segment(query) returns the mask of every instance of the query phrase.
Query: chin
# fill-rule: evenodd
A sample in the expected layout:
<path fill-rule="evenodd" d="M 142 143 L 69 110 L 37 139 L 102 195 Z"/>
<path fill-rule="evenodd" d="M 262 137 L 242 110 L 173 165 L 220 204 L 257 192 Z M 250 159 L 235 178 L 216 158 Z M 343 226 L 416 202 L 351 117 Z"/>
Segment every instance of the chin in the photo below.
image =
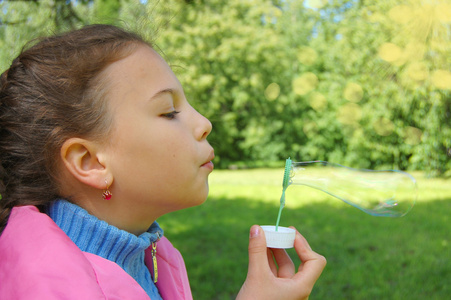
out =
<path fill-rule="evenodd" d="M 198 195 L 200 196 L 192 202 L 194 204 L 191 206 L 197 206 L 202 205 L 205 201 L 206 203 L 206 201 L 208 197 L 208 187 L 206 193 L 202 196 Z"/>
<path fill-rule="evenodd" d="M 197 201 L 196 200 L 193 206 L 197 206 L 201 205 L 205 202 L 206 202 L 208 194 L 208 192 L 204 197 L 200 197 Z"/>

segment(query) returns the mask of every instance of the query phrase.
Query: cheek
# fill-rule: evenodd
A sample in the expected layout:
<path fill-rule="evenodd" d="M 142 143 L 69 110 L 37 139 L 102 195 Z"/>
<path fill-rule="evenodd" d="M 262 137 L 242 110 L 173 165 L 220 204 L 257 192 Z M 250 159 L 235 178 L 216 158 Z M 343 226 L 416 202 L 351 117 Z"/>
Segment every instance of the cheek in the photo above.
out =
<path fill-rule="evenodd" d="M 122 177 L 126 174 L 142 183 L 146 180 L 161 181 L 174 178 L 177 183 L 181 184 L 189 178 L 195 176 L 193 169 L 196 158 L 196 147 L 189 138 L 186 130 L 179 127 L 177 122 L 173 124 L 166 120 L 161 121 L 150 122 L 146 119 L 140 123 L 137 116 L 134 120 L 130 120 L 130 122 L 121 122 L 119 129 L 112 134 L 112 163 L 114 167 L 113 173 L 120 172 Z"/>
<path fill-rule="evenodd" d="M 157 131 L 148 130 L 150 124 L 131 120 L 128 122 L 118 122 L 118 129 L 112 136 L 112 145 L 119 159 L 123 159 L 126 157 L 133 158 L 134 155 L 136 159 L 144 158 L 149 154 L 155 151 L 162 144 L 160 140 L 165 137 Z"/>

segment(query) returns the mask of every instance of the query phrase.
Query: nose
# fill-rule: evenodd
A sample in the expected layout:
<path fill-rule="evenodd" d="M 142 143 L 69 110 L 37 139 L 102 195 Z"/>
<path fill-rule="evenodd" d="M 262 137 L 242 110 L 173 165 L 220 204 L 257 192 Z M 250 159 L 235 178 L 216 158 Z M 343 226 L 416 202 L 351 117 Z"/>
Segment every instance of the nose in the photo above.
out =
<path fill-rule="evenodd" d="M 198 140 L 205 140 L 212 130 L 212 123 L 205 117 L 201 114 L 195 110 L 194 110 L 196 115 L 197 125 L 195 131 L 195 135 Z"/>
<path fill-rule="evenodd" d="M 201 116 L 203 125 L 204 127 L 203 132 L 201 136 L 201 140 L 206 139 L 209 134 L 211 133 L 212 129 L 212 124 L 207 118 L 200 114 L 199 115 Z"/>

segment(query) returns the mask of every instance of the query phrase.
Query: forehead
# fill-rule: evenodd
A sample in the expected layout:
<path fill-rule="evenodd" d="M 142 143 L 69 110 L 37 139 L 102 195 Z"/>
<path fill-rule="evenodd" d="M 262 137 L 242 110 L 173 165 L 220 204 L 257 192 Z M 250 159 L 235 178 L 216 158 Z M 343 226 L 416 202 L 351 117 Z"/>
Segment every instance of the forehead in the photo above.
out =
<path fill-rule="evenodd" d="M 153 49 L 145 45 L 140 45 L 128 56 L 118 61 L 113 63 L 104 70 L 105 79 L 113 92 L 121 94 L 125 93 L 142 91 L 148 93 L 156 93 L 163 89 L 174 89 L 181 88 L 178 80 L 165 60 Z"/>

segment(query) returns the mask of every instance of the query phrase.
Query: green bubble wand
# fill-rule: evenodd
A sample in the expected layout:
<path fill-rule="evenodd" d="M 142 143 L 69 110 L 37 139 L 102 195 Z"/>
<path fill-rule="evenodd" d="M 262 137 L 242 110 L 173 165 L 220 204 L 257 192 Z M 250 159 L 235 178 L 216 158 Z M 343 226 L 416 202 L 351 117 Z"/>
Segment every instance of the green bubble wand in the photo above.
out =
<path fill-rule="evenodd" d="M 278 231 L 279 224 L 281 216 L 282 211 L 285 205 L 285 192 L 291 182 L 290 181 L 290 175 L 292 168 L 292 162 L 290 158 L 289 157 L 286 161 L 284 174 L 283 183 L 283 187 L 282 194 L 280 200 L 280 206 L 279 210 L 276 224 L 275 231 Z"/>

